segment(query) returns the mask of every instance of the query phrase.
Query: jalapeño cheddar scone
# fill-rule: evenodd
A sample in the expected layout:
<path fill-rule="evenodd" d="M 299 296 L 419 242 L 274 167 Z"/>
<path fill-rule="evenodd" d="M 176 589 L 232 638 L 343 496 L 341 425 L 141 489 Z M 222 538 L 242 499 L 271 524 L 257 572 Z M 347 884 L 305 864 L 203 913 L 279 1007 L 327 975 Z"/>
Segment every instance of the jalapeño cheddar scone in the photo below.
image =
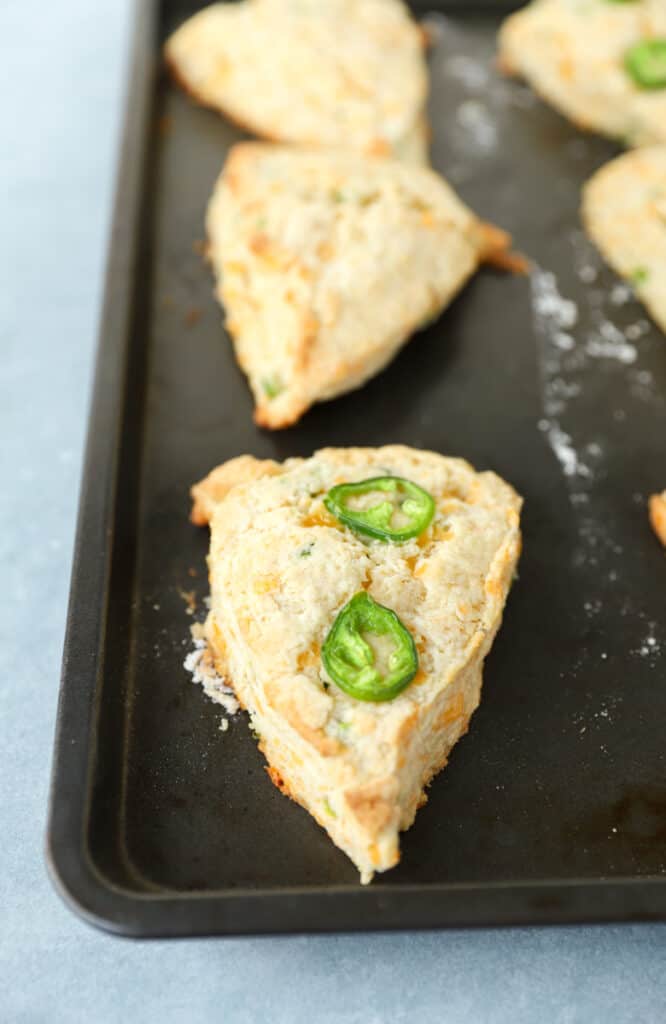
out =
<path fill-rule="evenodd" d="M 502 26 L 499 39 L 499 60 L 503 71 L 521 76 L 548 102 L 581 128 L 617 139 L 631 147 L 666 142 L 666 3 L 662 0 L 534 0 L 524 8 L 510 16 Z"/>
<path fill-rule="evenodd" d="M 391 155 L 409 162 L 427 163 L 427 132 L 424 110 L 429 85 L 424 54 L 424 35 L 401 0 L 244 0 L 240 3 L 215 3 L 190 18 L 166 41 L 166 59 L 178 81 L 200 102 L 215 109 L 258 136 L 275 141 L 346 148 L 377 155 Z"/>
<path fill-rule="evenodd" d="M 582 215 L 588 233 L 610 265 L 630 283 L 659 326 L 666 332 L 666 145 L 633 151 L 612 161 L 597 172 L 586 185 L 583 195 Z"/>
<path fill-rule="evenodd" d="M 204 632 L 216 667 L 249 713 L 274 784 L 304 807 L 357 866 L 363 883 L 399 862 L 399 832 L 410 827 L 431 778 L 444 767 L 453 745 L 465 733 L 480 696 L 483 663 L 498 628 L 520 551 L 520 496 L 494 473 L 477 473 L 464 461 L 400 446 L 375 449 L 323 449 L 308 459 L 292 458 L 281 464 L 245 456 L 222 465 L 193 488 L 193 522 L 211 525 L 209 564 L 212 603 Z"/>
<path fill-rule="evenodd" d="M 418 328 L 439 314 L 484 259 L 500 259 L 510 243 L 509 235 L 480 221 L 436 173 L 391 160 L 370 158 L 338 151 L 304 150 L 247 142 L 233 147 L 209 203 L 207 215 L 208 255 L 217 280 L 217 294 L 224 307 L 239 364 L 248 377 L 255 401 L 257 423 L 273 429 L 294 424 L 312 404 L 357 388 L 382 369 Z"/>

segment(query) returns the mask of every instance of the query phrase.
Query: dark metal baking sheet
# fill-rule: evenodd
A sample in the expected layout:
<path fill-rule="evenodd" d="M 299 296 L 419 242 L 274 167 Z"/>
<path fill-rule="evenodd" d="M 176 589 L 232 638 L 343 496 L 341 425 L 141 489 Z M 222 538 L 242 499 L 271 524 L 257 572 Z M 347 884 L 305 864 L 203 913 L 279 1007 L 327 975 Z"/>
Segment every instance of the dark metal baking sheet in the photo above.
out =
<path fill-rule="evenodd" d="M 664 773 L 666 562 L 647 526 L 643 497 L 666 483 L 666 343 L 635 302 L 613 288 L 618 283 L 580 236 L 577 213 L 580 185 L 615 149 L 603 140 L 583 136 L 516 83 L 504 83 L 490 70 L 496 26 L 511 4 L 442 3 L 434 24 L 432 83 L 433 161 L 477 211 L 508 229 L 541 270 L 530 280 L 483 271 L 452 306 L 363 391 L 315 408 L 292 430 L 271 435 L 253 427 L 250 396 L 224 337 L 208 271 L 192 243 L 201 238 L 205 204 L 228 147 L 240 136 L 223 119 L 193 104 L 167 80 L 160 68 L 159 41 L 197 5 L 165 0 L 162 4 L 136 3 L 136 41 L 75 556 L 55 754 L 48 846 L 52 875 L 67 900 L 90 921 L 117 932 L 138 936 L 652 919 L 666 918 L 666 787 Z M 504 475 L 525 495 L 524 556 L 499 637 L 487 662 L 483 703 L 404 841 L 401 865 L 363 889 L 352 866 L 305 812 L 279 795 L 266 779 L 260 757 L 242 715 L 220 734 L 218 713 L 182 669 L 190 625 L 180 592 L 193 589 L 202 610 L 207 535 L 188 525 L 188 487 L 216 463 L 243 452 L 282 459 L 328 445 L 375 445 L 397 441 L 459 455 Z M 628 327 L 633 341 L 613 333 Z"/>

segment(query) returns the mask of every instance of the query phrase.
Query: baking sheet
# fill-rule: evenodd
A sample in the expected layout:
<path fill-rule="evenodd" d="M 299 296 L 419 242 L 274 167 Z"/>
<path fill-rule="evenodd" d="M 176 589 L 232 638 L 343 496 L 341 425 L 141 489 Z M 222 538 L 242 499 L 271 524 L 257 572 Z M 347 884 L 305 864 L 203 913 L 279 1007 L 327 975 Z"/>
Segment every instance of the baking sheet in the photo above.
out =
<path fill-rule="evenodd" d="M 226 151 L 242 135 L 215 114 L 194 106 L 160 71 L 159 43 L 197 4 L 168 2 L 137 6 L 136 48 L 77 545 L 55 760 L 49 840 L 52 873 L 64 894 L 89 920 L 127 934 L 164 935 L 655 918 L 666 917 L 666 788 L 663 767 L 666 561 L 647 525 L 645 495 L 665 486 L 666 342 L 583 237 L 577 215 L 581 184 L 617 150 L 610 143 L 578 132 L 518 84 L 499 79 L 492 66 L 496 25 L 512 4 L 443 4 L 431 15 L 433 163 L 481 215 L 509 230 L 535 264 L 531 277 L 510 277 L 485 269 L 435 324 L 416 337 L 387 369 L 359 393 L 316 407 L 292 430 L 272 435 L 254 428 L 250 395 L 231 352 L 201 253 L 204 208 Z M 222 711 L 208 701 L 183 668 L 192 620 L 205 616 L 207 533 L 188 524 L 188 487 L 214 465 L 241 452 L 281 459 L 328 445 L 376 445 L 399 442 L 461 456 L 504 475 L 525 497 L 524 553 L 500 633 L 486 665 L 483 702 L 403 842 L 401 864 L 363 889 L 353 866 L 309 816 L 271 787 L 243 714 L 220 731 Z"/>

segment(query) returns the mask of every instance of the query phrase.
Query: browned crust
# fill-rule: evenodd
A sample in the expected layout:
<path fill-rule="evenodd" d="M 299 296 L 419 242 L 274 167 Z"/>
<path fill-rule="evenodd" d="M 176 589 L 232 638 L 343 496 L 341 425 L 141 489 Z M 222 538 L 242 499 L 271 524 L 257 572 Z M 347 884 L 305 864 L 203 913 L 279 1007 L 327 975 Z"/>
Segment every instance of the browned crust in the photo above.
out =
<path fill-rule="evenodd" d="M 375 834 L 380 832 L 389 825 L 396 813 L 395 795 L 394 791 L 396 787 L 395 780 L 383 782 L 374 782 L 354 790 L 345 791 L 344 799 L 351 812 L 362 827 Z"/>
<path fill-rule="evenodd" d="M 176 62 L 165 51 L 164 60 L 167 71 L 174 82 L 193 102 L 224 117 L 241 131 L 275 143 L 288 142 L 277 135 L 273 135 L 250 124 L 241 120 L 225 108 L 216 103 L 207 102 L 190 84 L 181 74 Z"/>
<path fill-rule="evenodd" d="M 281 794 L 299 802 L 292 792 L 288 784 L 279 771 L 279 770 L 270 764 L 266 764 L 265 770 L 274 786 L 279 790 Z"/>
<path fill-rule="evenodd" d="M 666 547 L 666 490 L 660 494 L 654 494 L 650 496 L 648 504 L 649 518 L 653 531 L 664 547 Z"/>
<path fill-rule="evenodd" d="M 480 250 L 479 257 L 481 262 L 512 273 L 525 274 L 529 272 L 529 261 L 521 254 L 511 250 L 512 240 L 511 235 L 502 229 L 487 222 L 480 222 L 479 227 L 479 238 Z"/>
<path fill-rule="evenodd" d="M 304 313 L 302 320 L 302 329 L 297 348 L 296 358 L 295 362 L 298 369 L 302 371 L 306 371 L 313 348 L 315 347 L 320 327 L 320 323 L 316 315 L 309 310 Z"/>
<path fill-rule="evenodd" d="M 305 405 L 301 405 L 290 410 L 289 414 L 284 413 L 277 416 L 268 403 L 263 403 L 256 406 L 253 416 L 255 424 L 265 429 L 276 430 L 289 428 L 299 421 L 306 411 L 310 408 L 310 404 Z"/>
<path fill-rule="evenodd" d="M 303 140 L 294 139 L 279 133 L 276 134 L 242 119 L 220 103 L 207 101 L 182 75 L 175 61 L 165 51 L 164 56 L 165 68 L 175 84 L 195 103 L 224 117 L 239 130 L 262 140 L 272 143 L 297 147 L 308 145 L 318 148 L 327 148 L 327 144 L 313 142 L 307 143 Z M 387 158 L 395 155 L 388 141 L 378 136 L 364 149 L 359 151 L 367 155 Z M 424 120 L 426 142 L 430 141 L 432 133 L 428 122 Z"/>
<path fill-rule="evenodd" d="M 516 68 L 507 57 L 505 54 L 498 53 L 495 58 L 495 66 L 498 72 L 507 77 L 514 78 L 519 76 Z"/>
<path fill-rule="evenodd" d="M 427 52 L 431 49 L 435 42 L 436 34 L 428 25 L 421 22 L 417 24 L 417 26 L 420 42 L 423 50 Z"/>
<path fill-rule="evenodd" d="M 278 463 L 271 460 L 257 460 L 253 456 L 243 455 L 230 460 L 216 467 L 204 478 L 191 487 L 190 492 L 193 503 L 190 517 L 193 525 L 204 526 L 209 523 L 216 505 L 220 503 L 231 489 L 239 484 L 253 481 L 269 475 L 278 475 L 282 470 Z"/>
<path fill-rule="evenodd" d="M 323 757 L 332 757 L 340 753 L 343 748 L 339 741 L 329 736 L 321 729 L 314 728 L 304 720 L 294 700 L 290 696 L 283 693 L 278 682 L 269 680 L 265 687 L 266 699 L 292 728 Z"/>
<path fill-rule="evenodd" d="M 399 750 L 407 747 L 419 720 L 419 712 L 416 708 L 403 720 L 395 737 L 395 743 Z"/>

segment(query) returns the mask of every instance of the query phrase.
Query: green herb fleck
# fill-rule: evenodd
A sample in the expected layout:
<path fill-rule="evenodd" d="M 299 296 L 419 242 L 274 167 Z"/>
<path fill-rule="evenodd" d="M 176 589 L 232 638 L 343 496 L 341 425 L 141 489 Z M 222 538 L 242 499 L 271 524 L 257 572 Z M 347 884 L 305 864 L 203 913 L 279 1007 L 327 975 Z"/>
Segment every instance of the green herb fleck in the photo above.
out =
<path fill-rule="evenodd" d="M 630 280 L 634 286 L 639 287 L 647 282 L 649 278 L 649 271 L 647 267 L 642 266 L 634 269 L 630 275 Z"/>
<path fill-rule="evenodd" d="M 256 219 L 255 226 L 257 230 L 263 230 L 267 225 L 267 217 L 263 216 Z"/>
<path fill-rule="evenodd" d="M 336 814 L 327 798 L 324 798 L 323 804 L 327 814 L 334 818 L 337 818 L 337 814 Z"/>
<path fill-rule="evenodd" d="M 337 722 L 338 727 L 344 731 L 347 731 L 350 727 L 351 723 L 347 722 L 339 721 Z"/>
<path fill-rule="evenodd" d="M 285 387 L 280 377 L 276 375 L 272 375 L 263 379 L 261 385 L 264 392 L 269 399 L 273 399 L 283 392 Z"/>
<path fill-rule="evenodd" d="M 335 189 L 331 194 L 332 201 L 336 203 L 342 203 L 345 199 L 344 195 L 341 190 Z"/>
<path fill-rule="evenodd" d="M 312 542 L 303 547 L 299 552 L 299 558 L 306 558 L 311 556 L 314 546 L 314 542 Z"/>

